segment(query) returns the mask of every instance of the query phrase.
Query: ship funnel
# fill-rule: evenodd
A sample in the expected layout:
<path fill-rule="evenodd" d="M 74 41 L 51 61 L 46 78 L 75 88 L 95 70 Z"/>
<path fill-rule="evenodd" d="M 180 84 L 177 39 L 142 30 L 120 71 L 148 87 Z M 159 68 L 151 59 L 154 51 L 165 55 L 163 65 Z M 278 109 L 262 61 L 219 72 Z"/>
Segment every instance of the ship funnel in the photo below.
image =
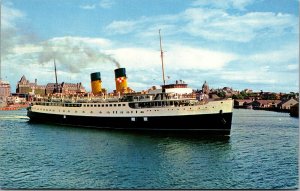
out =
<path fill-rule="evenodd" d="M 125 93 L 127 93 L 127 81 L 126 72 L 125 68 L 117 68 L 119 69 L 115 69 L 115 76 L 116 88 L 116 92 Z"/>
<path fill-rule="evenodd" d="M 91 83 L 92 93 L 95 95 L 100 94 L 102 90 L 102 84 L 100 72 L 94 72 L 96 73 L 91 73 Z"/>

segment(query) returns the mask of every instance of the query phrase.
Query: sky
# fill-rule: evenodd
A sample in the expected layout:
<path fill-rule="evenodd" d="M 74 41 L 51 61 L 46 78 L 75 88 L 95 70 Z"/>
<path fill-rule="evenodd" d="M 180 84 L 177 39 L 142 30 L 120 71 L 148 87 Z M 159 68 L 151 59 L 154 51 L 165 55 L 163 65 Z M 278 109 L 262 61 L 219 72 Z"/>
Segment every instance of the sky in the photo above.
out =
<path fill-rule="evenodd" d="M 299 0 L 122 0 L 1 0 L 1 78 L 11 84 L 11 91 L 15 92 L 16 84 L 24 74 L 32 83 L 36 78 L 40 86 L 55 81 L 54 68 L 53 64 L 55 60 L 57 66 L 59 82 L 76 83 L 82 82 L 85 88 L 90 92 L 90 73 L 101 72 L 102 87 L 110 92 L 115 90 L 114 71 L 118 66 L 126 68 L 128 86 L 137 91 L 149 89 L 152 85 L 163 85 L 160 54 L 159 35 L 158 31 L 161 30 L 166 82 L 173 83 L 177 80 L 184 80 L 192 89 L 200 89 L 205 80 L 211 88 L 217 88 L 230 87 L 236 90 L 250 89 L 254 91 L 289 92 L 299 92 Z"/>

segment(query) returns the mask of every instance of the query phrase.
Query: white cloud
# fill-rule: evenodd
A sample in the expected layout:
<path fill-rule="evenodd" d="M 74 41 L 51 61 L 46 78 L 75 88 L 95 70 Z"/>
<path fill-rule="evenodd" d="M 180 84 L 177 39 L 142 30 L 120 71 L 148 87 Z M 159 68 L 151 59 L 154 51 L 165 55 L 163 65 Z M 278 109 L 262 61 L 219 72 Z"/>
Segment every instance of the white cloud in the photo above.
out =
<path fill-rule="evenodd" d="M 297 17 L 287 14 L 283 14 L 279 13 L 277 14 L 269 12 L 252 12 L 241 15 L 232 15 L 222 10 L 209 9 L 197 8 L 192 8 L 185 11 L 184 16 L 187 22 L 185 29 L 186 33 L 188 33 L 193 36 L 200 36 L 207 39 L 212 40 L 225 40 L 241 42 L 248 42 L 252 40 L 257 37 L 262 37 L 268 35 L 269 37 L 274 36 L 279 36 L 286 31 L 285 30 L 290 28 L 293 32 L 297 33 Z"/>
<path fill-rule="evenodd" d="M 115 4 L 113 0 L 101 0 L 99 3 L 99 5 L 101 8 L 108 9 L 110 8 Z"/>
<path fill-rule="evenodd" d="M 1 28 L 16 28 L 16 21 L 21 18 L 25 16 L 22 12 L 16 9 L 14 9 L 10 7 L 4 6 L 6 5 L 1 5 Z"/>
<path fill-rule="evenodd" d="M 106 53 L 110 54 L 120 62 L 121 67 L 131 68 L 138 69 L 136 68 L 142 69 L 155 67 L 159 66 L 160 62 L 160 56 L 159 51 L 156 51 L 151 49 L 143 48 L 132 47 L 130 48 L 116 48 L 111 50 L 107 50 Z"/>
<path fill-rule="evenodd" d="M 186 69 L 209 70 L 217 70 L 221 69 L 227 64 L 237 58 L 237 56 L 231 53 L 227 53 L 209 50 L 195 47 L 191 47 L 182 45 L 177 45 L 173 44 L 169 46 L 168 51 L 164 54 L 164 58 L 165 64 L 166 69 Z M 113 54 L 116 59 L 123 65 L 130 68 L 147 68 L 152 67 L 160 69 L 161 60 L 160 59 L 160 51 L 156 50 L 144 48 L 122 48 L 109 51 L 107 53 Z"/>
<path fill-rule="evenodd" d="M 268 84 L 272 84 L 278 82 L 278 78 L 273 78 L 275 77 L 271 75 L 273 74 L 268 72 L 263 68 L 255 68 L 257 69 L 253 69 L 246 71 L 225 71 L 220 74 L 220 78 L 227 81 L 229 80 L 234 81 L 239 81 L 245 83 L 255 83 Z"/>
<path fill-rule="evenodd" d="M 96 8 L 96 4 L 86 4 L 84 5 L 80 5 L 81 10 L 82 9 L 86 9 L 88 10 L 95 9 Z"/>
<path fill-rule="evenodd" d="M 26 15 L 20 11 L 4 5 L 1 5 L 1 52 L 1 56 L 4 57 L 8 54 L 10 54 L 15 45 L 19 43 L 21 38 L 22 38 L 20 34 L 18 34 L 18 29 L 17 22 L 23 19 Z"/>
<path fill-rule="evenodd" d="M 17 67 L 21 67 L 26 63 L 31 66 L 37 63 L 39 67 L 33 67 L 37 70 L 42 70 L 44 66 L 49 65 L 49 62 L 53 63 L 54 58 L 60 66 L 61 71 L 72 73 L 79 73 L 88 69 L 95 66 L 100 63 L 104 65 L 111 65 L 113 69 L 117 63 L 112 57 L 103 53 L 105 49 L 111 46 L 111 42 L 108 39 L 94 38 L 74 37 L 69 36 L 65 37 L 54 38 L 37 44 L 29 44 L 19 45 L 13 48 L 14 52 L 13 56 L 10 56 L 3 60 L 3 62 L 6 66 L 9 63 L 15 63 Z"/>
<path fill-rule="evenodd" d="M 105 28 L 106 32 L 108 32 L 112 34 L 124 34 L 132 32 L 135 28 L 137 23 L 134 21 L 114 21 L 111 23 Z"/>
<path fill-rule="evenodd" d="M 202 70 L 206 71 L 207 70 L 218 70 L 222 69 L 225 65 L 234 60 L 237 59 L 237 56 L 231 53 L 227 53 L 209 50 L 201 48 L 185 46 L 183 45 L 171 45 L 170 48 L 166 54 L 166 61 L 169 61 L 171 67 L 179 68 L 184 69 L 184 68 Z"/>
<path fill-rule="evenodd" d="M 99 3 L 89 4 L 85 4 L 78 6 L 82 9 L 89 10 L 97 9 L 95 8 L 99 7 L 103 9 L 108 9 L 112 7 L 115 3 L 113 0 L 100 0 L 100 2 Z"/>
<path fill-rule="evenodd" d="M 31 44 L 27 44 L 23 45 L 19 45 L 15 47 L 14 48 L 13 50 L 14 54 L 18 55 L 23 54 L 28 54 L 40 52 L 42 51 L 42 47 L 37 45 Z"/>
<path fill-rule="evenodd" d="M 294 43 L 280 47 L 275 50 L 272 50 L 254 54 L 250 54 L 249 56 L 239 59 L 241 63 L 254 63 L 257 65 L 264 65 L 269 64 L 281 66 L 285 65 L 287 63 L 293 62 L 297 63 L 299 59 L 299 51 L 298 44 Z"/>
<path fill-rule="evenodd" d="M 193 6 L 202 6 L 200 7 L 207 6 L 213 8 L 230 9 L 246 10 L 245 9 L 245 7 L 253 3 L 255 1 L 251 0 L 215 0 L 197 0 L 192 3 Z"/>
<path fill-rule="evenodd" d="M 98 48 L 109 47 L 113 44 L 112 43 L 110 40 L 102 38 L 96 38 L 82 37 L 70 36 L 67 36 L 63 37 L 59 37 L 53 38 L 47 41 L 52 42 L 54 43 L 52 44 L 59 44 L 61 43 L 65 45 L 69 44 L 73 44 L 73 45 L 77 44 L 77 45 L 82 43 L 84 44 L 88 44 L 94 46 L 98 46 Z"/>
<path fill-rule="evenodd" d="M 168 34 L 175 35 L 185 35 L 187 34 L 193 37 L 201 37 L 208 40 L 221 41 L 249 42 L 255 39 L 268 37 L 268 38 L 281 36 L 282 34 L 289 33 L 298 34 L 298 18 L 290 14 L 267 12 L 249 12 L 238 14 L 233 14 L 226 10 L 220 9 L 197 7 L 193 8 L 189 8 L 180 13 L 172 15 L 163 15 L 148 17 L 144 17 L 134 20 L 120 20 L 111 22 L 105 29 L 106 32 L 111 32 L 111 34 L 126 34 L 130 33 L 139 34 L 140 38 L 153 36 L 153 31 L 157 31 L 160 28 L 164 28 L 168 31 L 172 31 Z M 236 1 L 231 1 L 231 3 L 239 4 Z"/>

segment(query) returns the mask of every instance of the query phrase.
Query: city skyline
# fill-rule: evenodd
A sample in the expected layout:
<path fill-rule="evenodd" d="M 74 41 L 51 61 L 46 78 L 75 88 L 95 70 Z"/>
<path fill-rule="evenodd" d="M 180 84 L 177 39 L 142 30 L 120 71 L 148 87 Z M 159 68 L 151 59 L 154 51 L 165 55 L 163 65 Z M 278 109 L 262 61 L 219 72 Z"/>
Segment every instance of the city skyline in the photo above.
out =
<path fill-rule="evenodd" d="M 86 89 L 90 91 L 90 73 L 100 71 L 104 87 L 111 91 L 115 88 L 114 71 L 118 66 L 126 68 L 129 86 L 136 91 L 144 90 L 154 85 L 162 85 L 162 80 L 158 30 L 161 29 L 164 53 L 165 71 L 167 83 L 173 83 L 177 80 L 182 80 L 188 83 L 191 88 L 200 89 L 205 80 L 212 88 L 231 87 L 237 90 L 248 88 L 255 91 L 290 92 L 299 92 L 299 25 L 298 0 L 281 1 L 277 0 L 268 1 L 264 0 L 255 1 L 251 0 L 208 1 L 204 0 L 186 1 L 177 0 L 149 1 L 130 0 L 126 1 L 114 0 L 68 0 L 64 1 L 52 0 L 29 0 L 25 2 L 20 0 L 3 0 L 1 7 L 1 51 L 2 79 L 10 82 L 13 91 L 18 80 L 24 74 L 30 82 L 37 78 L 40 84 L 44 84 L 55 81 L 53 61 L 57 61 L 58 77 L 59 82 L 82 82 Z"/>

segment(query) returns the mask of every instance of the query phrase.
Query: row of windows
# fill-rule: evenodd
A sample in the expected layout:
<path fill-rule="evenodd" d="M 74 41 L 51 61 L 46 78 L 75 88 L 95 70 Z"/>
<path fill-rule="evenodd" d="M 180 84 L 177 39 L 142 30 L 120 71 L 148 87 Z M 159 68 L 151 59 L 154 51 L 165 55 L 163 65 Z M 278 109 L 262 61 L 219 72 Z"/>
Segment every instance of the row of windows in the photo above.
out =
<path fill-rule="evenodd" d="M 133 111 L 125 111 L 127 112 L 123 111 L 118 111 L 120 112 L 116 111 L 112 111 L 112 112 L 108 111 L 105 113 L 109 114 L 111 113 L 115 114 L 119 113 L 122 114 L 127 113 L 127 114 L 131 113 L 144 113 L 144 111 L 139 111 L 139 112 L 136 110 L 135 112 Z M 49 109 L 41 109 L 37 108 L 37 110 L 42 111 L 50 111 L 55 112 L 54 108 L 53 110 Z M 68 110 L 62 110 L 63 113 L 67 112 L 69 113 L 72 111 Z M 76 110 L 73 112 L 78 113 L 78 111 Z M 82 111 L 82 113 L 86 113 L 86 111 Z M 91 113 L 95 113 L 92 111 L 88 112 Z M 102 114 L 102 111 L 99 111 L 100 114 Z M 61 110 L 58 110 L 58 112 L 61 112 Z"/>
<path fill-rule="evenodd" d="M 127 105 L 125 104 L 87 104 L 73 103 L 75 104 L 71 103 L 66 103 L 64 104 L 52 102 L 47 102 L 41 103 L 37 102 L 36 105 L 54 106 L 58 106 L 71 107 L 83 107 L 81 106 L 86 107 L 119 107 L 123 106 L 123 107 Z"/>
<path fill-rule="evenodd" d="M 118 107 L 125 106 L 127 105 L 123 103 L 122 105 L 121 103 L 115 104 L 92 104 L 70 103 L 61 104 L 61 103 L 50 102 L 40 103 L 39 102 L 35 104 L 38 105 L 55 106 L 74 107 L 113 107 Z M 158 101 L 160 102 L 147 102 L 133 103 L 129 103 L 129 107 L 134 108 L 154 107 L 161 106 L 188 106 L 188 103 L 182 103 L 170 101 L 171 102 L 164 102 Z"/>
<path fill-rule="evenodd" d="M 51 111 L 55 112 L 54 108 L 53 110 L 49 109 L 41 109 L 37 108 L 37 110 L 44 111 L 48 111 L 52 112 Z M 62 112 L 66 112 L 70 113 L 70 110 L 62 110 Z M 117 114 L 119 112 L 117 111 L 112 111 L 113 114 Z M 126 111 L 126 113 L 134 113 L 134 111 Z M 119 111 L 120 115 L 121 114 L 125 113 L 125 111 Z M 105 113 L 109 114 L 112 112 L 108 111 Z M 155 109 L 153 111 L 159 111 L 161 110 Z M 147 110 L 147 112 L 151 112 L 153 110 Z M 139 113 L 144 113 L 144 111 L 140 111 Z M 74 112 L 77 113 L 79 112 L 75 110 Z M 99 111 L 100 114 L 102 114 L 102 111 Z M 137 109 L 135 112 L 136 113 L 138 113 Z M 85 113 L 85 111 L 82 111 L 82 113 Z M 93 111 L 90 111 L 90 113 L 93 113 Z M 192 110 L 192 108 L 188 108 L 191 110 Z M 61 112 L 60 110 L 57 111 Z M 208 108 L 206 107 L 205 107 L 206 109 Z M 179 110 L 178 107 L 177 110 Z M 185 110 L 185 108 L 182 109 Z M 170 109 L 167 110 L 170 111 Z M 174 110 L 172 109 L 171 109 L 172 111 Z M 212 108 L 214 108 L 213 106 Z M 198 109 L 200 109 L 199 107 Z"/>
<path fill-rule="evenodd" d="M 83 104 L 83 107 L 119 107 L 123 106 L 123 107 L 127 105 L 125 104 Z"/>

